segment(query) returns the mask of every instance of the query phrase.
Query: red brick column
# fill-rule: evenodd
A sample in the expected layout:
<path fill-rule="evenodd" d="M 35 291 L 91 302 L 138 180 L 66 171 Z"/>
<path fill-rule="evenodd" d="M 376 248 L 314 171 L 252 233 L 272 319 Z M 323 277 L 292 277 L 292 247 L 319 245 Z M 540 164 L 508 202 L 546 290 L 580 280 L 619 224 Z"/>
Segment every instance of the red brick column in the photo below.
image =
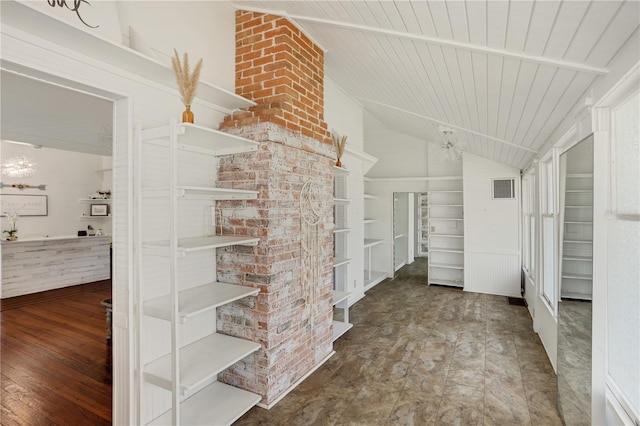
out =
<path fill-rule="evenodd" d="M 236 15 L 237 30 L 236 81 L 238 93 L 259 103 L 248 111 L 228 117 L 220 127 L 225 130 L 260 142 L 257 153 L 228 156 L 220 159 L 217 186 L 258 190 L 258 200 L 218 202 L 216 208 L 217 222 L 223 233 L 257 236 L 261 239 L 257 247 L 236 247 L 217 250 L 217 280 L 260 288 L 260 295 L 218 309 L 218 331 L 262 343 L 262 349 L 219 375 L 219 380 L 263 395 L 262 403 L 269 406 L 332 352 L 332 289 L 333 253 L 332 184 L 335 155 L 323 117 L 323 52 L 286 19 L 280 17 L 239 11 Z M 313 181 L 326 207 L 317 226 L 317 241 L 319 249 L 319 278 L 309 286 L 304 279 L 302 239 L 304 226 L 300 211 L 300 193 L 306 181 Z"/>

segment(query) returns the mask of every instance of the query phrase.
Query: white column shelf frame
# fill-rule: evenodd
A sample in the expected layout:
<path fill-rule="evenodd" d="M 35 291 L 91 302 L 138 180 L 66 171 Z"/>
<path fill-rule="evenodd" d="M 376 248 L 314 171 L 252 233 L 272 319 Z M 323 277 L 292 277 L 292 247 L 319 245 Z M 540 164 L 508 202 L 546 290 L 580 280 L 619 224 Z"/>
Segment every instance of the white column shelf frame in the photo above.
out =
<path fill-rule="evenodd" d="M 334 253 L 333 275 L 334 279 L 333 302 L 333 309 L 341 309 L 343 315 L 341 320 L 337 319 L 333 319 L 333 340 L 335 341 L 354 326 L 349 323 L 349 298 L 352 294 L 348 291 L 349 275 L 349 270 L 348 266 L 351 262 L 348 249 L 348 235 L 351 229 L 348 225 L 348 216 L 347 212 L 350 202 L 348 195 L 347 181 L 350 171 L 340 167 L 334 166 L 333 195 L 334 243 L 333 255 Z"/>
<path fill-rule="evenodd" d="M 169 353 L 138 367 L 140 379 L 171 392 L 171 409 L 147 424 L 230 424 L 261 400 L 259 395 L 217 382 L 217 374 L 260 349 L 259 343 L 214 332 L 187 345 L 180 345 L 181 329 L 190 319 L 242 298 L 258 295 L 258 288 L 215 282 L 182 290 L 178 288 L 178 262 L 190 253 L 237 245 L 256 246 L 260 238 L 237 235 L 205 235 L 193 237 L 179 237 L 178 232 L 178 205 L 182 199 L 223 200 L 248 200 L 257 198 L 257 191 L 240 190 L 207 186 L 178 186 L 179 165 L 177 151 L 185 149 L 200 155 L 217 156 L 256 151 L 257 146 L 255 142 L 212 129 L 187 123 L 179 123 L 173 118 L 168 126 L 144 130 L 137 128 L 138 155 L 140 159 L 143 143 L 166 148 L 169 161 L 168 187 L 142 187 L 142 171 L 138 172 L 138 206 L 147 198 L 159 198 L 169 200 L 169 239 L 157 241 L 139 241 L 142 233 L 138 231 L 138 256 L 162 256 L 168 258 L 170 290 L 168 294 L 148 300 L 141 300 L 138 292 L 138 329 L 142 324 L 139 314 L 170 322 L 171 340 Z M 233 394 L 233 401 L 222 405 L 215 401 L 206 401 L 213 395 L 224 402 Z M 145 223 L 142 217 L 137 218 L 141 228 Z M 138 283 L 145 285 L 139 272 Z"/>

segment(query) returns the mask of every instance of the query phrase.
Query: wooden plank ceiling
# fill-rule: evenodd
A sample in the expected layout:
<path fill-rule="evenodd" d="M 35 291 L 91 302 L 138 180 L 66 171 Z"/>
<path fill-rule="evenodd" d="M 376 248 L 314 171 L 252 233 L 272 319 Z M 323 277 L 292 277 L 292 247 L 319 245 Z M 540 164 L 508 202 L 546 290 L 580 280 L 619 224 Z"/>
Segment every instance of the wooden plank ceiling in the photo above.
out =
<path fill-rule="evenodd" d="M 640 1 L 463 1 L 234 1 L 237 8 L 287 16 L 325 49 L 325 73 L 390 129 L 438 144 L 443 138 L 437 127 L 442 124 L 457 128 L 457 137 L 464 141 L 466 151 L 520 168 L 526 165 L 564 118 L 585 101 L 591 86 L 598 77 L 608 73 L 608 67 L 619 50 L 631 37 L 637 37 L 640 24 Z"/>

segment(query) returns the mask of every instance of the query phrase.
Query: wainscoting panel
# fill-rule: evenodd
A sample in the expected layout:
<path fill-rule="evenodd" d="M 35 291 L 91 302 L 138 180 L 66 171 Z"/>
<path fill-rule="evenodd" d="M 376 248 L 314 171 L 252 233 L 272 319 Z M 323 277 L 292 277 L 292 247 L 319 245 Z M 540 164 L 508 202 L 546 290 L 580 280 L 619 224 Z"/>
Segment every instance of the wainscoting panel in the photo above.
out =
<path fill-rule="evenodd" d="M 520 258 L 518 254 L 497 254 L 466 252 L 465 257 L 464 271 L 465 281 L 464 289 L 467 291 L 515 297 L 520 297 Z"/>

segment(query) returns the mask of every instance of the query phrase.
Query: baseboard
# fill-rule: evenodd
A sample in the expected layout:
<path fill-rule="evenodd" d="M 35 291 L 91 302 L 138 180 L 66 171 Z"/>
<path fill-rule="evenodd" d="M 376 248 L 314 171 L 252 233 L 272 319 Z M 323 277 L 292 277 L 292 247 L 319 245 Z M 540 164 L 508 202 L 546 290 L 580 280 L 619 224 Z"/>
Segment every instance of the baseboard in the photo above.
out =
<path fill-rule="evenodd" d="M 261 408 L 269 410 L 273 407 L 286 396 L 292 391 L 303 381 L 313 373 L 319 368 L 337 352 L 333 351 L 323 359 L 305 374 L 302 376 L 288 388 L 272 402 L 269 404 L 258 403 L 257 406 Z"/>

